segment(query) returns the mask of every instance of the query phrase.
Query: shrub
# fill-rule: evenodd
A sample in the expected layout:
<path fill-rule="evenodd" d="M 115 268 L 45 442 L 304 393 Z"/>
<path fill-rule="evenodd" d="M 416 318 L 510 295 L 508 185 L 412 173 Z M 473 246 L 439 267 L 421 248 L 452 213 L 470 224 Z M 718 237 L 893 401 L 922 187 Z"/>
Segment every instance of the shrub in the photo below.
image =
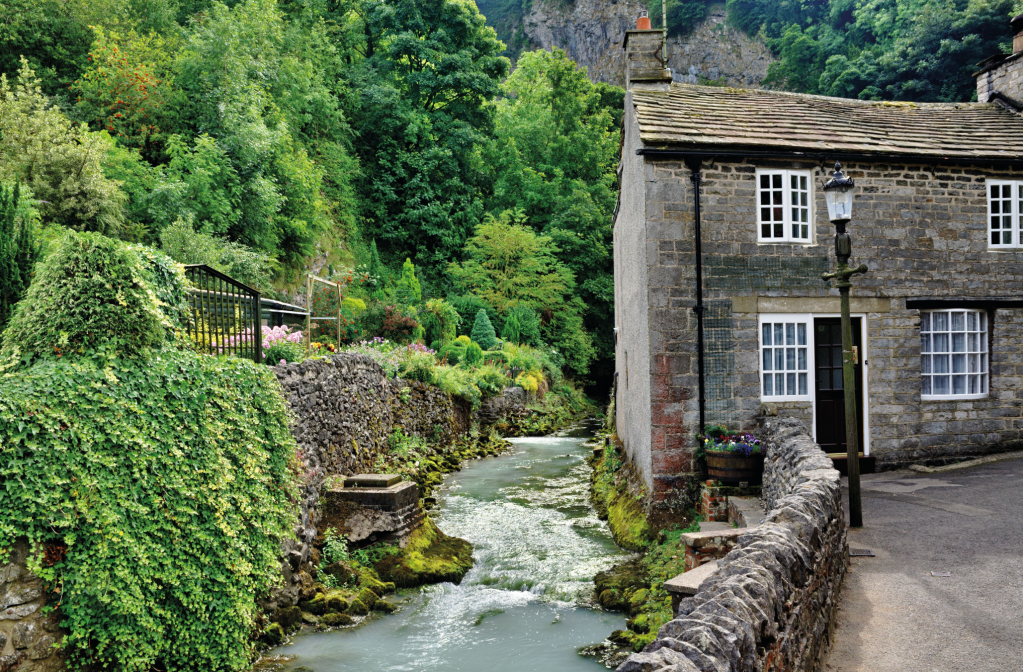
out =
<path fill-rule="evenodd" d="M 482 395 L 474 380 L 472 373 L 468 370 L 448 365 L 438 365 L 435 372 L 435 384 L 444 391 L 454 396 L 459 397 L 471 402 L 474 407 L 478 405 Z"/>
<path fill-rule="evenodd" d="M 479 344 L 481 348 L 489 350 L 494 348 L 497 344 L 497 340 L 495 331 L 485 310 L 481 309 L 477 313 L 471 335 L 471 340 Z"/>
<path fill-rule="evenodd" d="M 502 369 L 493 365 L 484 365 L 473 370 L 476 385 L 480 390 L 483 396 L 497 396 L 501 394 L 509 382 L 508 377 Z"/>
<path fill-rule="evenodd" d="M 443 346 L 439 351 L 438 355 L 442 360 L 446 360 L 448 364 L 457 365 L 465 360 L 467 345 L 459 341 L 456 341 Z"/>
<path fill-rule="evenodd" d="M 432 343 L 436 342 L 445 343 L 455 339 L 456 331 L 460 318 L 458 313 L 450 303 L 440 299 L 432 299 L 427 301 L 424 308 L 420 314 L 420 320 L 424 330 L 425 341 Z"/>
<path fill-rule="evenodd" d="M 508 366 L 513 369 L 538 372 L 543 370 L 543 357 L 540 351 L 525 345 L 517 345 L 505 343 L 503 348 Z"/>
<path fill-rule="evenodd" d="M 364 334 L 378 337 L 400 343 L 408 342 L 414 338 L 420 328 L 418 323 L 414 317 L 407 313 L 403 307 L 393 306 L 378 307 L 367 310 L 362 316 L 361 321 Z"/>
<path fill-rule="evenodd" d="M 516 378 L 514 382 L 528 392 L 533 393 L 537 392 L 542 382 L 542 375 L 535 372 L 521 372 Z"/>
<path fill-rule="evenodd" d="M 179 262 L 186 264 L 205 264 L 231 277 L 264 293 L 273 293 L 273 279 L 279 268 L 279 264 L 273 257 L 240 243 L 234 242 L 206 233 L 194 230 L 191 221 L 179 218 L 160 233 L 161 248 L 165 253 Z"/>
<path fill-rule="evenodd" d="M 136 252 L 121 243 L 98 234 L 79 234 L 69 233 L 57 243 L 52 252 L 37 266 L 35 279 L 25 297 L 18 305 L 5 333 L 1 359 L 76 356 L 95 349 L 101 349 L 112 355 L 136 356 L 167 341 L 175 325 L 162 308 L 150 280 L 154 277 Z"/>
<path fill-rule="evenodd" d="M 361 299 L 350 297 L 345 297 L 342 302 L 342 310 L 347 310 L 351 312 L 351 314 L 357 316 L 367 309 L 365 302 Z"/>
<path fill-rule="evenodd" d="M 539 346 L 541 342 L 541 336 L 540 331 L 541 321 L 539 316 L 535 310 L 527 305 L 519 304 L 509 310 L 506 321 L 514 320 L 517 324 L 519 337 L 516 341 L 517 343 L 528 344 L 534 346 Z"/>
<path fill-rule="evenodd" d="M 458 336 L 455 340 L 455 342 L 463 345 L 464 346 L 468 346 L 472 341 L 469 336 L 461 335 L 463 336 Z"/>
<path fill-rule="evenodd" d="M 30 565 L 51 591 L 60 591 L 62 624 L 69 629 L 63 645 L 71 669 L 109 669 L 119 672 L 247 669 L 258 599 L 279 579 L 281 541 L 292 532 L 297 513 L 296 445 L 290 431 L 288 410 L 272 373 L 241 358 L 208 356 L 166 345 L 154 274 L 135 250 L 96 235 L 70 235 L 44 262 L 26 300 L 20 304 L 8 333 L 17 348 L 46 357 L 0 365 L 0 484 L 0 563 L 17 539 L 26 536 L 38 552 Z M 175 275 L 168 270 L 164 291 L 174 294 Z"/>
<path fill-rule="evenodd" d="M 418 305 L 422 300 L 422 294 L 420 284 L 415 275 L 415 268 L 409 258 L 406 258 L 403 266 L 401 275 L 397 282 L 394 298 L 395 302 L 402 306 Z"/>
<path fill-rule="evenodd" d="M 471 367 L 475 366 L 481 362 L 483 357 L 483 352 L 478 343 L 470 343 L 465 350 L 465 356 L 464 360 L 466 365 Z"/>
<path fill-rule="evenodd" d="M 429 350 L 422 351 L 411 351 L 399 369 L 398 375 L 404 379 L 413 380 L 429 383 L 434 383 L 435 375 L 436 360 L 433 351 Z"/>

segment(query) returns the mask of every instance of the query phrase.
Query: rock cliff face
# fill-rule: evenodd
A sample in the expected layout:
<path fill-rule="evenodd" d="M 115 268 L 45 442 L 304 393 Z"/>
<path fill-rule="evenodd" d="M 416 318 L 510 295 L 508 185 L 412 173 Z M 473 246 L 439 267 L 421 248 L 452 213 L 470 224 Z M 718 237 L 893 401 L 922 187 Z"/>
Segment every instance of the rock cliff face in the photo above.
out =
<path fill-rule="evenodd" d="M 634 28 L 640 12 L 647 5 L 633 0 L 578 0 L 571 5 L 559 0 L 537 0 L 523 20 L 525 33 L 534 47 L 562 49 L 581 66 L 587 67 L 591 80 L 624 86 L 625 54 L 622 46 L 626 30 Z M 709 8 L 707 18 L 686 35 L 669 36 L 668 45 L 669 64 L 674 74 L 675 81 L 688 83 L 711 82 L 731 86 L 755 87 L 759 85 L 773 59 L 766 45 L 727 24 L 725 4 L 715 4 Z"/>

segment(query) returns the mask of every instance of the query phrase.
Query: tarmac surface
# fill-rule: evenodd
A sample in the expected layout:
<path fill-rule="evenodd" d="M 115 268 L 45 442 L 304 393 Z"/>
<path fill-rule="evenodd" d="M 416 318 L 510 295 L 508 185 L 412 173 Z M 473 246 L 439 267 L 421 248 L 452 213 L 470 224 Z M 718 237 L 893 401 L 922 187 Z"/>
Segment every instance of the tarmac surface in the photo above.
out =
<path fill-rule="evenodd" d="M 842 589 L 835 638 L 825 669 L 830 672 L 1023 672 L 1023 459 L 1011 459 L 943 473 L 925 474 L 906 471 L 864 475 L 861 481 L 864 527 L 848 531 L 850 549 L 871 549 L 877 557 L 853 558 Z M 847 490 L 842 490 L 847 508 Z"/>

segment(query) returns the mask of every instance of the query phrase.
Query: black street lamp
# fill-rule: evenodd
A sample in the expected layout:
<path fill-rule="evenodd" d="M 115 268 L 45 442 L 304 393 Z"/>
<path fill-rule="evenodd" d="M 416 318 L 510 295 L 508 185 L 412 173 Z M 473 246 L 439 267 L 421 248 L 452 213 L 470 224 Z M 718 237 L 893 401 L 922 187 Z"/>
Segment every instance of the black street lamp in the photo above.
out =
<path fill-rule="evenodd" d="M 856 402 L 856 384 L 849 296 L 851 285 L 850 279 L 853 275 L 867 273 L 867 266 L 862 264 L 853 270 L 848 267 L 848 260 L 851 255 L 851 239 L 845 228 L 852 215 L 854 181 L 842 173 L 840 163 L 836 162 L 833 177 L 823 186 L 830 220 L 836 227 L 835 248 L 837 260 L 836 272 L 822 274 L 825 280 L 836 279 L 841 299 L 841 316 L 846 435 L 847 447 L 847 466 L 849 491 L 850 527 L 862 527 L 862 511 L 860 485 L 858 426 Z"/>

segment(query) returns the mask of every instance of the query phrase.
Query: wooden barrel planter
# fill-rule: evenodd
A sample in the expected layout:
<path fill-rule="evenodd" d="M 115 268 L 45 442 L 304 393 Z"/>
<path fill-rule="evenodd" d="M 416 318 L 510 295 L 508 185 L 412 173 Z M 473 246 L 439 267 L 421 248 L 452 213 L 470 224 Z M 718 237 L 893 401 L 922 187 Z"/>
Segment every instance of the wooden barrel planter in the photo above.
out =
<path fill-rule="evenodd" d="M 738 485 L 743 482 L 752 485 L 762 485 L 764 457 L 762 453 L 747 457 L 740 456 L 730 451 L 709 451 L 705 452 L 708 469 L 708 479 L 717 480 L 726 485 Z"/>

